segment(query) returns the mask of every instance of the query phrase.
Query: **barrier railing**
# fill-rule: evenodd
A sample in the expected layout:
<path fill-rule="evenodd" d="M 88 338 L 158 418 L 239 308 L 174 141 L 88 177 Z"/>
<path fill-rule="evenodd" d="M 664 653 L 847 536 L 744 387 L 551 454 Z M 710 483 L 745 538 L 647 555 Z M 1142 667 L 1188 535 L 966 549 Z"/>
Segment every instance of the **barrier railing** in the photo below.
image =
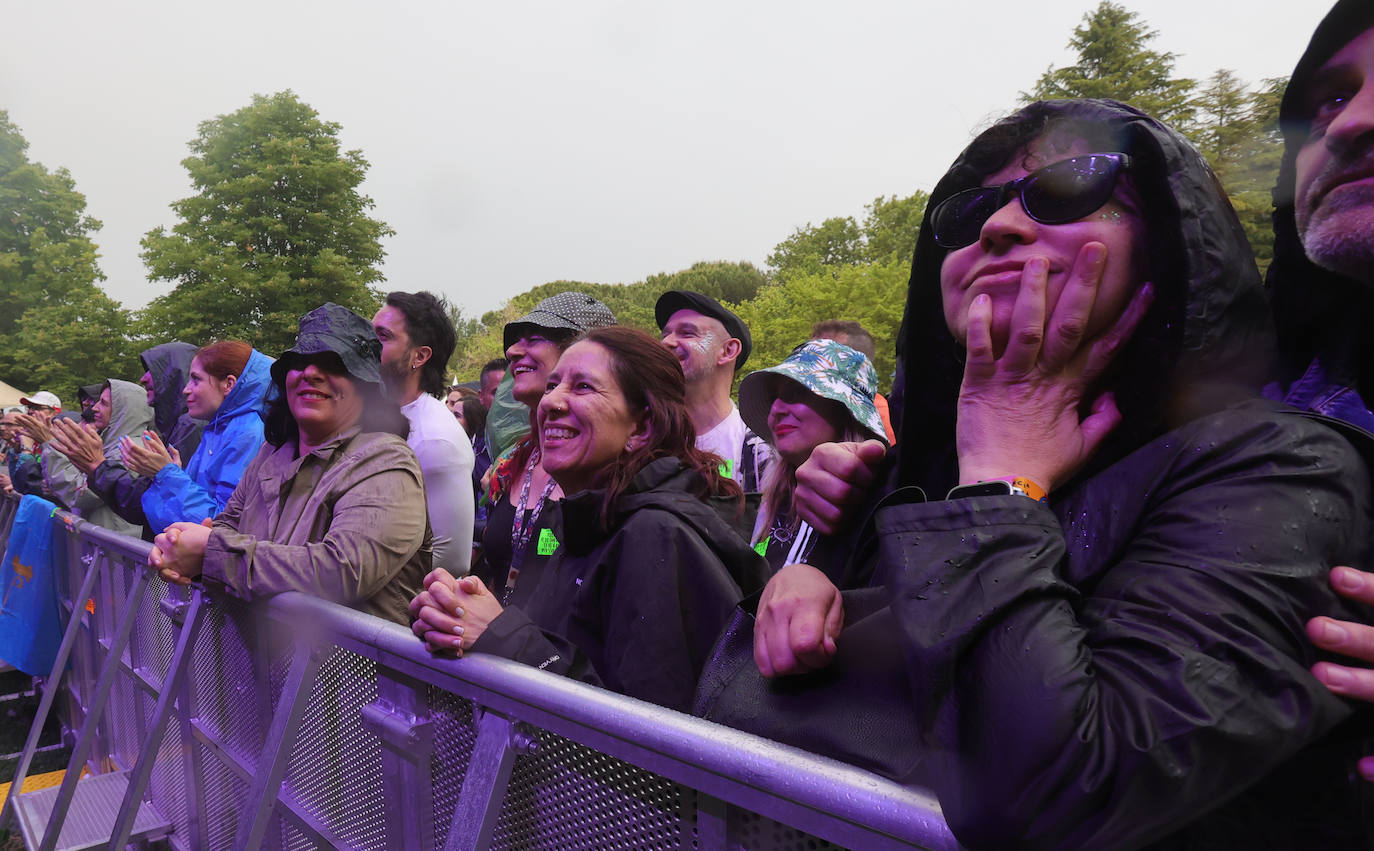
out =
<path fill-rule="evenodd" d="M 59 513 L 68 527 L 59 581 L 69 614 L 82 619 L 69 635 L 71 660 L 56 697 L 65 722 L 77 735 L 77 756 L 96 777 L 126 776 L 118 794 L 145 803 L 119 811 L 119 796 L 98 805 L 73 791 L 68 808 L 52 819 L 65 844 L 86 821 L 104 822 L 103 836 L 162 839 L 179 849 L 340 847 L 365 849 L 686 848 L 957 848 L 933 796 L 825 758 L 494 657 L 434 658 L 404 627 L 295 592 L 246 604 L 228 597 L 165 584 L 144 567 L 149 545 Z M 56 833 L 29 827 L 25 839 L 54 848 Z M 7 540 L 14 502 L 0 499 L 0 532 Z M 100 573 L 87 599 L 79 593 L 93 570 Z M 62 810 L 52 791 L 42 814 Z M 103 714 L 98 710 L 102 688 L 110 695 Z"/>

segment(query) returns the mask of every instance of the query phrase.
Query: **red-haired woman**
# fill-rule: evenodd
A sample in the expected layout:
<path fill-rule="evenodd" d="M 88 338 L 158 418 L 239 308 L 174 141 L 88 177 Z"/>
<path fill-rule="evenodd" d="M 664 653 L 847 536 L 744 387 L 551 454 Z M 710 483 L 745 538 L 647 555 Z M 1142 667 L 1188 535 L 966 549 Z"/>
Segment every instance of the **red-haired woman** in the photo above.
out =
<path fill-rule="evenodd" d="M 255 457 L 264 439 L 263 417 L 271 384 L 270 368 L 274 360 L 240 341 L 221 341 L 202 347 L 193 358 L 183 393 L 190 416 L 207 422 L 199 445 L 184 469 L 173 460 L 155 435 L 147 432 L 143 438 L 125 438 L 122 444 L 124 463 L 130 469 L 153 480 L 141 500 L 149 527 L 158 532 L 177 521 L 199 522 L 222 511 L 248 463 Z"/>
<path fill-rule="evenodd" d="M 720 460 L 695 448 L 695 435 L 686 406 L 684 377 L 678 361 L 654 338 L 635 329 L 612 327 L 594 330 L 563 353 L 550 376 L 536 418 L 544 467 L 567 495 L 562 504 L 564 537 L 532 598 L 522 607 L 502 607 L 479 580 L 432 581 L 412 605 L 415 632 L 436 648 L 492 653 L 600 684 L 614 691 L 682 710 L 689 709 L 697 678 L 712 646 L 740 598 L 762 586 L 766 565 L 731 525 L 742 496 L 736 484 L 719 474 Z"/>

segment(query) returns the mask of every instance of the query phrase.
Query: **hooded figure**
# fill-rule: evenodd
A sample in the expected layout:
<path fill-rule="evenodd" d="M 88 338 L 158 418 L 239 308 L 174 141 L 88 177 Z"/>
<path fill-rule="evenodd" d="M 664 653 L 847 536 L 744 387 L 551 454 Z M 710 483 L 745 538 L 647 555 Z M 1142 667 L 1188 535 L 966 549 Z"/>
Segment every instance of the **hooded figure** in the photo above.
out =
<path fill-rule="evenodd" d="M 899 484 L 922 486 L 933 501 L 879 509 L 880 555 L 874 582 L 886 586 L 902 633 L 919 727 L 945 815 L 962 842 L 977 847 L 1135 847 L 1160 840 L 1165 847 L 1366 847 L 1349 766 L 1361 751 L 1347 724 L 1353 712 L 1308 673 L 1318 656 L 1305 640 L 1304 623 L 1312 614 L 1349 612 L 1325 582 L 1330 564 L 1373 564 L 1370 482 L 1360 454 L 1333 430 L 1260 401 L 1238 402 L 1257 390 L 1271 353 L 1269 320 L 1249 246 L 1220 186 L 1198 152 L 1178 134 L 1129 107 L 1106 100 L 1034 104 L 980 135 L 933 190 L 929 209 L 1012 163 L 1033 139 L 1061 136 L 1093 151 L 1123 151 L 1146 230 L 1143 278 L 1156 288 L 1153 305 L 1094 390 L 1114 392 L 1122 422 L 1080 469 L 1041 502 L 1014 495 L 939 500 L 959 479 L 955 408 L 965 370 L 941 308 L 941 267 L 952 251 L 937 245 L 929 214 L 918 238 L 899 354 L 904 403 Z"/>
<path fill-rule="evenodd" d="M 197 449 L 203 424 L 188 415 L 183 391 L 188 381 L 191 364 L 197 351 L 196 346 L 180 341 L 174 341 L 149 348 L 141 353 L 140 359 L 152 381 L 154 397 L 154 421 L 156 430 L 168 447 L 175 447 L 183 459 L 190 459 Z"/>
<path fill-rule="evenodd" d="M 253 349 L 241 374 L 205 427 L 198 448 L 184 469 L 174 464 L 166 464 L 150 482 L 142 498 L 142 507 L 152 528 L 159 531 L 176 521 L 198 521 L 216 516 L 224 507 L 239 481 L 245 468 L 257 453 L 264 440 L 264 421 L 272 388 L 271 366 L 273 359 Z"/>
<path fill-rule="evenodd" d="M 203 424 L 187 414 L 183 391 L 196 350 L 190 343 L 173 341 L 148 348 L 140 354 L 140 359 L 153 383 L 153 426 L 166 445 L 177 450 L 183 460 L 190 459 L 198 447 Z M 142 535 L 147 540 L 164 527 L 148 521 L 142 506 L 142 498 L 152 480 L 137 476 L 123 466 L 122 459 L 117 456 L 100 465 L 87 479 L 87 485 L 121 518 L 128 523 L 143 526 Z M 96 399 L 104 388 L 101 384 L 82 389 L 81 396 L 93 388 Z"/>
<path fill-rule="evenodd" d="M 1341 48 L 1374 25 L 1374 5 L 1364 0 L 1344 0 L 1335 4 L 1315 32 L 1286 89 L 1279 113 L 1285 148 L 1274 193 L 1274 257 L 1267 274 L 1280 345 L 1279 381 L 1266 389 L 1266 394 L 1298 407 L 1340 418 L 1374 432 L 1374 414 L 1370 413 L 1369 400 L 1374 399 L 1374 340 L 1368 332 L 1369 317 L 1374 316 L 1374 281 L 1359 281 L 1315 265 L 1308 257 L 1298 233 L 1295 214 L 1296 158 L 1308 137 L 1311 116 L 1306 102 L 1317 70 Z M 1364 236 L 1374 242 L 1374 232 Z"/>
<path fill-rule="evenodd" d="M 87 477 L 77 470 L 61 452 L 52 451 L 43 453 L 44 480 L 47 487 L 56 498 L 88 521 L 123 534 L 139 535 L 139 526 L 122 518 L 95 490 L 87 486 Z M 153 409 L 147 405 L 145 389 L 140 385 L 112 378 L 108 383 L 111 401 L 108 424 L 100 432 L 105 460 L 100 467 L 119 467 L 121 459 L 120 440 L 126 436 L 135 437 L 153 426 Z"/>
<path fill-rule="evenodd" d="M 1328 426 L 1256 397 L 1272 340 L 1260 280 L 1238 221 L 1211 170 L 1188 141 L 1153 119 L 1115 101 L 1091 100 L 1034 103 L 980 134 L 933 190 L 915 249 L 894 394 L 903 398 L 895 487 L 869 516 L 878 551 L 870 587 L 847 594 L 845 604 L 880 595 L 888 605 L 869 620 L 847 617 L 830 674 L 872 662 L 845 657 L 846 637 L 890 617 L 885 646 L 901 649 L 908 694 L 879 718 L 909 723 L 922 763 L 895 776 L 932 785 L 953 834 L 970 848 L 1363 848 L 1359 779 L 1351 780 L 1361 746 L 1351 705 L 1328 692 L 1308 671 L 1320 657 L 1303 632 L 1309 616 L 1353 611 L 1326 583 L 1330 564 L 1374 564 L 1374 498 L 1361 454 Z M 1102 264 L 1093 304 L 1120 297 L 1102 327 L 1051 361 L 1065 298 L 1082 291 L 1095 253 Z M 1048 322 L 1031 311 L 1038 258 L 1043 258 Z M 1111 346 L 1121 317 L 1139 318 L 1125 345 Z M 860 681 L 846 711 L 873 712 Z M 1026 483 L 1048 469 L 1047 498 Z M 1103 371 L 1079 371 L 1105 350 Z M 1088 423 L 1116 425 L 1089 440 Z"/>

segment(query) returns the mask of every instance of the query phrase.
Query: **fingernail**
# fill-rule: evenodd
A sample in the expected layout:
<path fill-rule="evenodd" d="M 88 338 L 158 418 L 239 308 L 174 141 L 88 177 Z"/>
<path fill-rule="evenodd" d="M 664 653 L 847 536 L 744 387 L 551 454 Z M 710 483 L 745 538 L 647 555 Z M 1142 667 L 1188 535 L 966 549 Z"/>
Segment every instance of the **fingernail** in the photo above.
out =
<path fill-rule="evenodd" d="M 464 632 L 464 627 L 460 625 L 455 625 L 452 629 L 453 634 L 461 636 Z"/>
<path fill-rule="evenodd" d="M 1329 643 L 1334 644 L 1344 643 L 1348 636 L 1347 632 L 1344 628 L 1333 622 L 1327 621 L 1322 626 L 1322 636 L 1323 640 Z"/>
<path fill-rule="evenodd" d="M 462 618 L 464 615 L 464 608 L 459 607 L 454 610 L 453 616 L 457 618 Z"/>
<path fill-rule="evenodd" d="M 1325 665 L 1319 679 L 1329 687 L 1335 690 L 1344 690 L 1353 683 L 1353 678 L 1346 669 L 1334 665 Z"/>
<path fill-rule="evenodd" d="M 1337 587 L 1342 590 L 1349 591 L 1358 591 L 1362 589 L 1365 584 L 1363 576 L 1360 572 L 1349 568 L 1333 570 L 1333 579 Z"/>

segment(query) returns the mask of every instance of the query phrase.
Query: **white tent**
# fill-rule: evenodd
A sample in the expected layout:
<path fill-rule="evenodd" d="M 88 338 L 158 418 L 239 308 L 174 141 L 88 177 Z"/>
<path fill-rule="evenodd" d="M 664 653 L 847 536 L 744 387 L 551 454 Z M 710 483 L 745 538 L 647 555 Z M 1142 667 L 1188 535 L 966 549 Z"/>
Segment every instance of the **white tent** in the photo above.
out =
<path fill-rule="evenodd" d="M 0 407 L 16 406 L 20 404 L 21 397 L 27 394 L 0 380 Z"/>

